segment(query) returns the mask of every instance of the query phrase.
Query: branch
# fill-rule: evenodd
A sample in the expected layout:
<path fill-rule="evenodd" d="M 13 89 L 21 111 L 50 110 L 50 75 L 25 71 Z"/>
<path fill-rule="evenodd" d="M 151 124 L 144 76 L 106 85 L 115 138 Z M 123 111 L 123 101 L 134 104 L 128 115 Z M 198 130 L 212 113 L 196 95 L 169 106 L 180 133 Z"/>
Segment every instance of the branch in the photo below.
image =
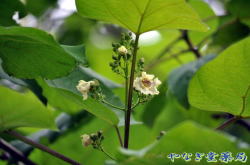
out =
<path fill-rule="evenodd" d="M 10 144 L 4 140 L 2 139 L 0 139 L 0 148 L 7 152 L 8 153 L 14 158 L 17 159 L 22 162 L 26 165 L 36 165 L 35 163 L 30 160 L 24 155 L 14 147 Z"/>
<path fill-rule="evenodd" d="M 61 154 L 39 143 L 37 143 L 18 133 L 14 131 L 5 131 L 5 133 L 10 135 L 20 140 L 37 148 L 52 155 L 53 156 L 58 158 L 73 165 L 81 165 L 81 164 Z"/>
<path fill-rule="evenodd" d="M 230 125 L 235 122 L 239 120 L 240 118 L 241 120 L 241 117 L 235 116 L 231 118 L 224 122 L 223 124 L 216 128 L 216 130 L 222 130 Z"/>
<path fill-rule="evenodd" d="M 189 39 L 189 35 L 187 30 L 183 30 L 181 31 L 182 33 L 182 37 L 188 46 L 191 52 L 192 51 L 194 53 L 197 59 L 201 57 L 202 57 L 202 56 L 197 47 L 194 46 L 190 38 Z"/>
<path fill-rule="evenodd" d="M 145 70 L 146 70 L 155 66 L 155 63 L 159 63 L 160 60 L 161 62 L 161 58 L 172 49 L 173 46 L 179 42 L 182 38 L 183 37 L 177 37 L 177 38 L 168 44 L 155 58 L 147 65 Z"/>
<path fill-rule="evenodd" d="M 222 118 L 227 119 L 233 118 L 233 115 L 232 114 L 224 113 L 219 113 L 221 114 L 216 114 L 212 115 L 213 118 L 218 119 Z M 244 120 L 244 119 L 240 119 L 236 121 L 236 124 L 240 125 L 244 127 L 248 130 L 250 131 L 250 123 Z"/>

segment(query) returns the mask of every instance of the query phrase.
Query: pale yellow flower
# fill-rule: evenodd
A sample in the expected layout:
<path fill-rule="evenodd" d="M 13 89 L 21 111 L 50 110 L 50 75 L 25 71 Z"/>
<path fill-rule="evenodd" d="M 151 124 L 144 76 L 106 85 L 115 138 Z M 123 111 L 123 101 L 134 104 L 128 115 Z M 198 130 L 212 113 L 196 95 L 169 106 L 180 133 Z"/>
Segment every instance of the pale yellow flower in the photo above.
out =
<path fill-rule="evenodd" d="M 92 144 L 92 141 L 89 135 L 85 134 L 83 135 L 81 135 L 82 145 L 85 147 L 90 146 L 88 145 Z"/>
<path fill-rule="evenodd" d="M 128 52 L 127 48 L 125 46 L 121 46 L 118 48 L 118 52 L 123 55 L 126 55 Z"/>
<path fill-rule="evenodd" d="M 158 92 L 157 88 L 161 83 L 161 81 L 153 75 L 147 74 L 146 72 L 142 72 L 141 77 L 136 77 L 134 81 L 133 86 L 135 89 L 143 94 L 148 95 L 157 95 L 159 94 L 159 90 Z"/>
<path fill-rule="evenodd" d="M 99 82 L 97 80 L 93 81 L 88 81 L 80 80 L 77 86 L 76 87 L 79 92 L 81 92 L 82 96 L 83 96 L 83 100 L 86 100 L 88 97 L 88 92 L 90 91 L 91 87 L 91 86 L 95 86 L 99 85 Z"/>

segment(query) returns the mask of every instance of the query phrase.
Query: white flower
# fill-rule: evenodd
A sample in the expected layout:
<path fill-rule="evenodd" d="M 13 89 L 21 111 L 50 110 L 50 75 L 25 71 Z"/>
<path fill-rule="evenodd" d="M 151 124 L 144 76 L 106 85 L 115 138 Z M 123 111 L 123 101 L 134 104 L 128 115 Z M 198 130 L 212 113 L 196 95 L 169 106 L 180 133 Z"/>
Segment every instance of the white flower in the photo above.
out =
<path fill-rule="evenodd" d="M 118 48 L 118 52 L 123 55 L 126 55 L 128 52 L 127 48 L 125 46 L 121 46 Z"/>
<path fill-rule="evenodd" d="M 81 93 L 83 96 L 83 100 L 86 100 L 88 97 L 88 92 L 90 91 L 91 87 L 91 86 L 95 86 L 99 85 L 98 81 L 97 80 L 93 81 L 87 81 L 89 82 L 82 80 L 81 79 L 76 87 L 79 92 L 81 92 Z"/>
<path fill-rule="evenodd" d="M 85 147 L 90 146 L 88 145 L 92 144 L 92 141 L 89 135 L 85 134 L 83 135 L 81 135 L 82 145 Z"/>
<path fill-rule="evenodd" d="M 136 77 L 136 79 L 134 81 L 133 86 L 136 90 L 141 92 L 142 93 L 146 95 L 157 95 L 159 94 L 159 90 L 158 92 L 157 88 L 161 83 L 161 81 L 153 75 L 147 74 L 146 72 L 142 72 L 141 77 Z"/>

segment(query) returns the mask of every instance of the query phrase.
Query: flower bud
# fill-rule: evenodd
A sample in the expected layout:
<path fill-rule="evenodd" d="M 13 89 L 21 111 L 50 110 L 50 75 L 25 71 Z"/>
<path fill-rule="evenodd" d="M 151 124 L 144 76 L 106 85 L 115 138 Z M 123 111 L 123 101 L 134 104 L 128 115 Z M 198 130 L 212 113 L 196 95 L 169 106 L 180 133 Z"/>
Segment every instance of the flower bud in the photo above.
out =
<path fill-rule="evenodd" d="M 110 67 L 114 67 L 114 63 L 111 62 L 109 63 Z"/>
<path fill-rule="evenodd" d="M 123 55 L 126 55 L 128 52 L 127 48 L 125 46 L 121 46 L 118 48 L 118 52 Z"/>
<path fill-rule="evenodd" d="M 102 137 L 103 133 L 104 132 L 100 130 L 100 131 L 97 132 L 97 134 L 99 138 Z"/>
<path fill-rule="evenodd" d="M 144 64 L 145 62 L 144 58 L 140 58 L 139 62 L 140 64 Z"/>
<path fill-rule="evenodd" d="M 96 141 L 98 138 L 98 136 L 94 133 L 93 132 L 90 136 L 90 138 L 94 141 Z"/>
<path fill-rule="evenodd" d="M 160 136 L 164 136 L 166 133 L 166 131 L 161 131 L 160 134 Z"/>
<path fill-rule="evenodd" d="M 118 57 L 114 55 L 112 57 L 113 60 L 118 60 Z"/>

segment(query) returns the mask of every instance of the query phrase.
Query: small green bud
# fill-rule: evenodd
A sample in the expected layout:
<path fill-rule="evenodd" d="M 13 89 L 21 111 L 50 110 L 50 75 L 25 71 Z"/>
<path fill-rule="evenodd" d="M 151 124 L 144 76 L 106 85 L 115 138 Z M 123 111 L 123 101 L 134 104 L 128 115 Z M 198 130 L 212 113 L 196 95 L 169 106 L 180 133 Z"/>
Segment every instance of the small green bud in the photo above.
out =
<path fill-rule="evenodd" d="M 140 58 L 139 62 L 140 64 L 144 64 L 145 63 L 145 59 L 144 58 Z"/>
<path fill-rule="evenodd" d="M 103 132 L 101 130 L 97 132 L 97 135 L 100 139 L 103 135 Z"/>
<path fill-rule="evenodd" d="M 98 138 L 96 134 L 92 133 L 90 136 L 91 140 L 96 141 Z"/>
<path fill-rule="evenodd" d="M 110 67 L 114 67 L 114 63 L 112 62 L 109 63 Z"/>
<path fill-rule="evenodd" d="M 118 60 L 118 57 L 114 55 L 112 57 L 113 60 Z"/>
<path fill-rule="evenodd" d="M 160 136 L 164 136 L 166 133 L 166 131 L 161 131 L 160 134 Z"/>

